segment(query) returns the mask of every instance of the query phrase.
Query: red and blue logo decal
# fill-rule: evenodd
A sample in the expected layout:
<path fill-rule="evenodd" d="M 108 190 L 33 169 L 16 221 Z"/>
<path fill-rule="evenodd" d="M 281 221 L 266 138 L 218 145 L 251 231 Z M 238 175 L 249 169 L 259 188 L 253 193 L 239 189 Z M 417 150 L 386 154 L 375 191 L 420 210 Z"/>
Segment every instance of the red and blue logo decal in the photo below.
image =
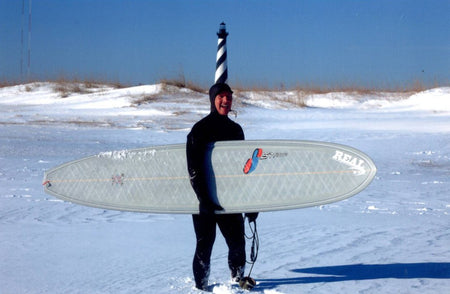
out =
<path fill-rule="evenodd" d="M 246 162 L 243 170 L 244 174 L 248 174 L 255 170 L 261 157 L 263 153 L 262 149 L 260 148 L 256 148 L 253 153 L 252 157 L 247 160 L 247 162 Z"/>

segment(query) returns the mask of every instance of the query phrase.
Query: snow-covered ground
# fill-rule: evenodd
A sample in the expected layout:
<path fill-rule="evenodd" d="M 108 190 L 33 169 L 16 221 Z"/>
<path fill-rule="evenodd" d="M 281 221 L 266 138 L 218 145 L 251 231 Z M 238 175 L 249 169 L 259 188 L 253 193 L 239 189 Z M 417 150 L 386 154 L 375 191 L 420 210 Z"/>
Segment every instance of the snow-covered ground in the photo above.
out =
<path fill-rule="evenodd" d="M 252 292 L 269 294 L 284 293 L 450 293 L 450 88 L 437 88 L 418 93 L 345 93 L 311 94 L 292 92 L 236 92 L 235 99 L 236 121 L 243 126 L 247 139 L 284 139 L 329 141 L 348 145 L 361 150 L 371 156 L 378 168 L 377 177 L 366 190 L 347 200 L 320 207 L 260 214 L 258 221 L 260 252 L 252 275 L 259 283 Z M 193 286 L 191 264 L 195 242 L 191 216 L 147 214 L 102 210 L 63 202 L 43 193 L 41 184 L 44 171 L 61 163 L 105 151 L 184 142 L 190 127 L 209 111 L 209 103 L 205 94 L 163 85 L 151 85 L 120 89 L 105 86 L 84 88 L 79 91 L 63 93 L 56 84 L 43 83 L 0 88 L 0 293 L 199 293 Z M 211 279 L 214 293 L 241 293 L 237 286 L 230 284 L 226 260 L 227 247 L 219 234 L 213 252 Z M 300 108 L 296 104 L 306 104 L 307 108 Z"/>

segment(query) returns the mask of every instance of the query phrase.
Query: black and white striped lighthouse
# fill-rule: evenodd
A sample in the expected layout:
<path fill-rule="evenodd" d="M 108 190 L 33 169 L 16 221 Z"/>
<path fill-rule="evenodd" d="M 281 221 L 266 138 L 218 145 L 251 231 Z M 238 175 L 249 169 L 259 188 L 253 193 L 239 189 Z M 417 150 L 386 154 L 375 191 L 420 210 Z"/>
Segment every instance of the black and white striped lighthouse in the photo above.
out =
<path fill-rule="evenodd" d="M 215 83 L 226 83 L 228 78 L 227 63 L 227 56 L 226 39 L 228 35 L 228 31 L 227 33 L 224 21 L 220 25 L 218 33 L 217 32 L 218 38 L 218 42 L 216 62 L 215 81 Z"/>

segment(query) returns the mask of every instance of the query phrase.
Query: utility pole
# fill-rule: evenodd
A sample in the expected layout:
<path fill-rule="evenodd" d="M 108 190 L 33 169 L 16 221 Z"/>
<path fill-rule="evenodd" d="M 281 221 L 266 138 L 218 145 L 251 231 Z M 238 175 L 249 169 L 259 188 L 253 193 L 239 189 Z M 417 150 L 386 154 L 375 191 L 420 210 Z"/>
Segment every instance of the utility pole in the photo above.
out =
<path fill-rule="evenodd" d="M 27 73 L 27 80 L 30 81 L 30 77 L 31 71 L 30 72 L 31 60 L 31 39 L 32 21 L 32 0 L 29 0 L 29 10 L 28 29 L 28 54 Z"/>

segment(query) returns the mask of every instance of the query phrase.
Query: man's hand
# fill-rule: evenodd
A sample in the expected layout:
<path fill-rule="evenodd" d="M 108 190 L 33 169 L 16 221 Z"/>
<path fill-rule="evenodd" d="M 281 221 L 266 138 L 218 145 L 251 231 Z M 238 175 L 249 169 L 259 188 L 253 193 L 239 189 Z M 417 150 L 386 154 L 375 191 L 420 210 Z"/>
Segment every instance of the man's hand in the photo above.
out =
<path fill-rule="evenodd" d="M 224 209 L 223 207 L 209 200 L 203 200 L 205 201 L 200 201 L 199 208 L 201 216 L 202 215 L 211 215 L 215 214 L 216 211 L 223 211 Z"/>
<path fill-rule="evenodd" d="M 255 222 L 257 218 L 259 213 L 245 213 L 245 217 L 249 219 L 247 220 L 250 222 Z"/>

